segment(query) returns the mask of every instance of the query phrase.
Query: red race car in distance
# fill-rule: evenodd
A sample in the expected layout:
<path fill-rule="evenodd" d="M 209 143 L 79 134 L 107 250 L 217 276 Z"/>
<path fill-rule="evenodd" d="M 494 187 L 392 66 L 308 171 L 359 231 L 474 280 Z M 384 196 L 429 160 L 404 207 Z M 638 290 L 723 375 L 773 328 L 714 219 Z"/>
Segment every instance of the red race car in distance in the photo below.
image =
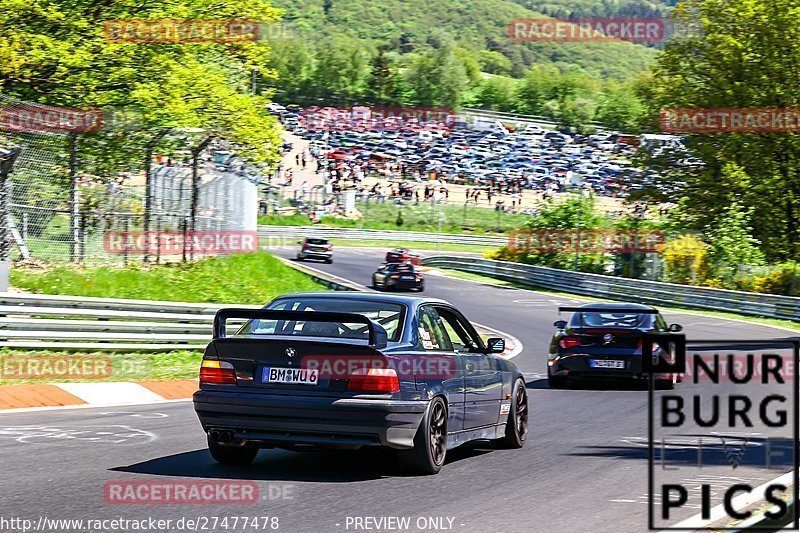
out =
<path fill-rule="evenodd" d="M 413 265 L 420 266 L 422 265 L 422 257 L 408 249 L 404 248 L 396 248 L 386 253 L 385 262 L 388 263 L 409 263 Z"/>

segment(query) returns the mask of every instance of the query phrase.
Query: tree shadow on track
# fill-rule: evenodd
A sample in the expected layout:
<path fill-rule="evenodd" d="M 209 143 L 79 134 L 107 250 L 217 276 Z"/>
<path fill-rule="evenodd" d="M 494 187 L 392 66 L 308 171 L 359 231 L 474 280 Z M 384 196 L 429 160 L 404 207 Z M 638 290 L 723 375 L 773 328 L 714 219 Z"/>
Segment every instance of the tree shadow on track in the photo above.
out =
<path fill-rule="evenodd" d="M 665 463 L 672 468 L 676 467 L 721 466 L 764 468 L 769 467 L 778 471 L 792 468 L 792 439 L 776 437 L 769 439 L 751 436 L 746 438 L 734 436 L 699 434 L 664 437 L 663 441 L 658 439 L 654 442 L 654 463 L 660 468 L 663 453 Z M 647 461 L 650 454 L 646 440 L 642 440 L 626 445 L 608 445 L 584 446 L 580 451 L 564 454 L 568 456 L 621 459 Z"/>
<path fill-rule="evenodd" d="M 576 380 L 568 382 L 565 386 L 554 388 L 548 385 L 547 379 L 534 379 L 526 382 L 527 389 L 536 389 L 562 391 L 614 391 L 647 392 L 649 384 L 645 381 L 614 381 L 610 380 L 606 381 Z"/>
<path fill-rule="evenodd" d="M 398 469 L 395 457 L 390 450 L 365 448 L 355 451 L 335 451 L 293 452 L 274 449 L 262 450 L 250 466 L 233 466 L 217 464 L 205 449 L 161 457 L 127 466 L 115 467 L 111 471 L 166 476 L 275 481 L 306 481 L 336 483 L 343 483 L 372 480 L 405 475 Z M 488 453 L 494 448 L 488 443 L 471 443 L 448 451 L 445 468 L 451 463 Z"/>

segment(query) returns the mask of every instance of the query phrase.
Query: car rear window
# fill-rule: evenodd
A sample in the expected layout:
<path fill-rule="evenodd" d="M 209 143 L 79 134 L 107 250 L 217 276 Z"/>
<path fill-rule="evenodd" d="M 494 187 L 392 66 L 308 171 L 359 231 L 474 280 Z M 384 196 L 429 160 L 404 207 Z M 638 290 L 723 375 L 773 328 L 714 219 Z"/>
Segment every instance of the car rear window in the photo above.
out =
<path fill-rule="evenodd" d="M 590 312 L 588 313 L 575 313 L 572 317 L 570 326 L 575 328 L 588 327 L 603 327 L 626 328 L 636 329 L 641 328 L 651 328 L 655 315 L 651 314 L 633 313 L 612 313 Z"/>
<path fill-rule="evenodd" d="M 328 245 L 329 241 L 325 239 L 313 238 L 307 238 L 306 241 L 308 244 L 319 245 Z"/>
<path fill-rule="evenodd" d="M 274 302 L 267 308 L 277 310 L 318 311 L 361 314 L 380 324 L 385 328 L 390 341 L 398 341 L 402 333 L 402 325 L 405 313 L 405 306 L 390 302 L 368 301 L 351 298 L 338 298 L 334 299 L 309 297 L 300 299 L 281 299 Z M 311 337 L 326 337 L 368 340 L 368 327 L 362 323 L 350 323 L 284 320 L 250 320 L 240 329 L 237 335 L 293 335 Z"/>

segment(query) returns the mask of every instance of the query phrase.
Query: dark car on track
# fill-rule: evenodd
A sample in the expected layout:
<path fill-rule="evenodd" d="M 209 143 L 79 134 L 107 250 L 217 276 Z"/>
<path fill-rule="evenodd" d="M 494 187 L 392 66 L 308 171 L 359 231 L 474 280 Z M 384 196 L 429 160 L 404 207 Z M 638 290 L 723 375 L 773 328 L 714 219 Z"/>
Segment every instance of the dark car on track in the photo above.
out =
<path fill-rule="evenodd" d="M 280 296 L 262 309 L 222 309 L 215 315 L 212 340 L 206 348 L 201 365 L 199 391 L 194 394 L 194 405 L 214 459 L 225 464 L 249 464 L 261 448 L 308 450 L 331 448 L 356 449 L 365 446 L 392 448 L 405 472 L 436 474 L 444 463 L 447 451 L 470 441 L 490 439 L 507 448 L 522 448 L 528 432 L 528 400 L 524 379 L 515 365 L 497 354 L 504 350 L 504 338 L 492 338 L 484 342 L 470 322 L 448 302 L 431 298 L 361 293 L 306 293 Z M 248 320 L 234 335 L 226 336 L 226 321 L 233 319 Z"/>
<path fill-rule="evenodd" d="M 664 333 L 681 331 L 682 327 L 676 324 L 668 325 L 657 309 L 646 305 L 625 303 L 592 303 L 577 307 L 566 307 L 558 310 L 574 312 L 569 321 L 559 320 L 553 324 L 558 329 L 551 339 L 547 364 L 548 383 L 553 388 L 565 386 L 569 380 L 634 380 L 647 379 L 648 375 L 642 372 L 642 339 L 644 333 Z M 660 388 L 671 388 L 682 378 L 674 374 L 656 374 L 656 385 Z M 661 347 L 654 345 L 653 356 L 666 359 L 670 357 Z"/>
<path fill-rule="evenodd" d="M 422 265 L 422 257 L 406 248 L 395 248 L 386 253 L 385 263 L 400 263 L 407 262 L 417 266 Z"/>
<path fill-rule="evenodd" d="M 379 266 L 376 271 L 372 276 L 372 287 L 379 290 L 416 290 L 420 292 L 424 291 L 424 277 L 423 273 L 419 271 L 411 263 L 386 263 Z"/>

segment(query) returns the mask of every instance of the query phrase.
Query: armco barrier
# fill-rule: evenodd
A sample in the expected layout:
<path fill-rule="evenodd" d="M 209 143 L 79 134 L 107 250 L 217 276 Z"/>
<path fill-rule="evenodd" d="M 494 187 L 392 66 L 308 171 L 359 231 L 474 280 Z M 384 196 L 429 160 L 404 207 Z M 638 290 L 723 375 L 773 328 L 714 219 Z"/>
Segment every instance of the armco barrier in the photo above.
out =
<path fill-rule="evenodd" d="M 508 244 L 508 237 L 457 234 L 416 232 L 389 230 L 377 230 L 350 228 L 338 228 L 319 226 L 258 226 L 259 243 L 261 247 L 269 247 L 277 245 L 295 244 L 287 241 L 294 241 L 308 237 L 316 237 L 330 239 L 363 240 L 374 240 L 391 242 L 404 241 L 438 243 L 446 243 L 483 246 L 503 246 Z"/>
<path fill-rule="evenodd" d="M 752 316 L 761 316 L 800 321 L 800 298 L 675 284 L 568 271 L 550 268 L 476 258 L 437 255 L 423 259 L 423 265 L 465 271 L 503 280 L 532 286 L 612 300 L 732 312 Z"/>
<path fill-rule="evenodd" d="M 177 302 L 9 293 L 0 293 L 0 347 L 77 350 L 136 351 L 203 350 L 211 337 L 211 326 L 215 312 L 224 305 Z M 357 285 L 320 276 L 315 271 L 289 261 L 285 262 L 330 289 L 338 291 L 359 290 Z M 228 306 L 258 308 L 261 306 L 232 305 Z"/>

